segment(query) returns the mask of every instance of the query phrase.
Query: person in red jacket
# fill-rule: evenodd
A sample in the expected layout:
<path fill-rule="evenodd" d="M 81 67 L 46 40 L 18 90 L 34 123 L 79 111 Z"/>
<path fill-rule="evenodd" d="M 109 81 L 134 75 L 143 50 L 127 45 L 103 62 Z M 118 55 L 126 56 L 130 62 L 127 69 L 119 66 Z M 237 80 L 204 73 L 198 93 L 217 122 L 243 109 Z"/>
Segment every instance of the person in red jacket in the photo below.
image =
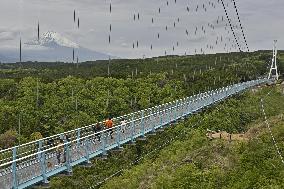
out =
<path fill-rule="evenodd" d="M 112 140 L 113 138 L 113 128 L 112 130 L 113 126 L 113 121 L 110 116 L 105 122 L 105 125 L 108 130 L 109 128 L 109 132 L 110 134 Z"/>

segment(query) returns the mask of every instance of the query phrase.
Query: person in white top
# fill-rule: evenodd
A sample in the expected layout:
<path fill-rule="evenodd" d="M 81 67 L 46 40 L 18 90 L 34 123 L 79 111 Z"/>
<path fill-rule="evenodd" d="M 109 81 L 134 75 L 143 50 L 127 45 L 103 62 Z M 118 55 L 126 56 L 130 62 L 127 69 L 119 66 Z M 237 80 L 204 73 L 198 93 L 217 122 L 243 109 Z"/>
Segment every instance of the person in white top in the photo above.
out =
<path fill-rule="evenodd" d="M 125 128 L 127 123 L 125 119 L 122 119 L 120 125 L 121 123 L 121 130 L 123 134 L 125 132 Z"/>

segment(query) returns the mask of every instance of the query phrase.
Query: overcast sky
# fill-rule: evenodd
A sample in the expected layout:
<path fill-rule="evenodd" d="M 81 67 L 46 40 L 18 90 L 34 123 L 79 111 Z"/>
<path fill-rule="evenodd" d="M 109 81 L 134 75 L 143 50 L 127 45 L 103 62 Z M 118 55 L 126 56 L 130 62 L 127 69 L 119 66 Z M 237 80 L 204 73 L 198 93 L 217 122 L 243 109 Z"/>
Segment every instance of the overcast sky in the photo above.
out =
<path fill-rule="evenodd" d="M 194 53 L 195 48 L 199 54 L 201 48 L 207 53 L 219 52 L 229 50 L 231 43 L 235 44 L 233 35 L 229 27 L 225 28 L 225 24 L 228 22 L 221 3 L 216 0 L 177 0 L 176 5 L 174 0 L 168 0 L 169 4 L 167 7 L 166 0 L 112 0 L 112 14 L 109 10 L 110 0 L 0 0 L 0 49 L 7 48 L 18 48 L 20 35 L 24 43 L 37 38 L 37 22 L 40 21 L 40 30 L 41 36 L 44 32 L 51 31 L 57 32 L 84 47 L 97 51 L 110 54 L 121 57 L 130 57 L 155 56 L 165 54 L 175 54 Z M 273 39 L 278 39 L 278 48 L 284 49 L 284 0 L 235 0 L 238 8 L 241 20 L 250 50 L 267 49 L 271 49 Z M 234 25 L 238 25 L 236 14 L 231 0 L 224 0 L 231 20 Z M 238 38 L 241 48 L 245 50 L 245 44 L 239 28 L 235 28 L 235 33 Z M 78 30 L 73 22 L 73 12 L 75 8 L 76 14 L 80 19 L 80 27 Z M 111 35 L 111 44 L 107 43 L 109 34 Z M 208 24 L 214 24 L 214 29 L 208 27 Z M 139 13 L 140 19 L 137 21 L 137 13 Z M 112 30 L 110 34 L 109 27 L 111 23 Z M 224 16 L 224 22 L 220 21 L 222 16 Z M 136 14 L 136 21 L 134 21 L 134 14 Z M 197 26 L 197 35 L 194 34 Z M 205 33 L 201 30 L 204 26 Z M 189 33 L 188 37 L 186 34 L 187 29 Z M 139 45 L 137 49 L 136 45 L 138 41 Z M 135 41 L 135 49 L 132 48 Z M 155 22 L 152 24 L 152 17 Z M 187 5 L 189 8 L 189 13 L 187 10 Z M 196 12 L 197 5 L 199 10 Z M 166 25 L 169 29 L 166 31 Z M 157 38 L 159 32 L 160 38 Z M 205 9 L 202 8 L 204 3 Z M 158 12 L 160 7 L 161 13 Z"/>

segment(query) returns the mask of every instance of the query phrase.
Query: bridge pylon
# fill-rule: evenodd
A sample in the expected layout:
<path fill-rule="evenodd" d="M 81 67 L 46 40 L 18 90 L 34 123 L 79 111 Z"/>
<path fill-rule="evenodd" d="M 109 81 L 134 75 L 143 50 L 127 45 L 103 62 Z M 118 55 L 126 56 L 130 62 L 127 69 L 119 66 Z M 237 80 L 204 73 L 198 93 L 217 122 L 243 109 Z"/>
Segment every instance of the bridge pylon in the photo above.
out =
<path fill-rule="evenodd" d="M 273 52 L 273 56 L 270 69 L 268 77 L 268 79 L 272 79 L 272 78 L 276 80 L 280 79 L 279 78 L 278 70 L 277 65 L 277 47 L 276 49 L 277 40 L 274 40 Z"/>

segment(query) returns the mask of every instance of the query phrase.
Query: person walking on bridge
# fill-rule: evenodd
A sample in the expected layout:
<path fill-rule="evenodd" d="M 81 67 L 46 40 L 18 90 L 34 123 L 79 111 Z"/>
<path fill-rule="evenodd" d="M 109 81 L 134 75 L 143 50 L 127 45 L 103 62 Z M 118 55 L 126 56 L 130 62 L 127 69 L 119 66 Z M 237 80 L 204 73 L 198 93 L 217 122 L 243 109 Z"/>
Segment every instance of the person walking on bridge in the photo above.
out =
<path fill-rule="evenodd" d="M 97 123 L 94 128 L 94 132 L 96 133 L 95 135 L 98 139 L 99 143 L 101 140 L 101 133 L 98 133 L 96 132 L 99 132 L 103 130 L 103 125 L 102 127 L 101 123 Z"/>
<path fill-rule="evenodd" d="M 63 154 L 65 158 L 64 151 L 64 143 L 62 139 L 61 138 L 56 148 L 56 153 L 57 161 L 57 165 L 55 166 L 60 166 L 61 164 L 61 155 Z"/>
<path fill-rule="evenodd" d="M 120 123 L 121 127 L 122 134 L 123 132 L 124 134 L 126 127 L 127 123 L 125 118 L 123 118 Z"/>
<path fill-rule="evenodd" d="M 109 133 L 111 137 L 112 140 L 113 138 L 113 128 L 112 130 L 113 126 L 113 122 L 111 117 L 110 117 L 105 121 L 105 125 L 108 130 L 109 128 Z"/>

